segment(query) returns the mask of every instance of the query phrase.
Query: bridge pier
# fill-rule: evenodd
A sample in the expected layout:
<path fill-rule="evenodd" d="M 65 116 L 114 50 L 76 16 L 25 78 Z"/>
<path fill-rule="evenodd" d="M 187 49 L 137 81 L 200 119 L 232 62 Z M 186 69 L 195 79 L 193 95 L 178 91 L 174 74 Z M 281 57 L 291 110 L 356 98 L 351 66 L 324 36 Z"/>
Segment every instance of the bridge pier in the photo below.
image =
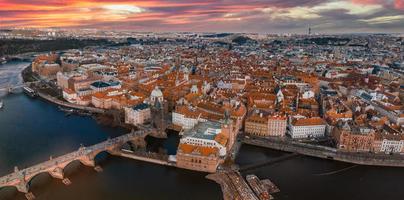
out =
<path fill-rule="evenodd" d="M 28 184 L 24 181 L 19 181 L 21 182 L 17 184 L 16 187 L 19 192 L 25 193 L 25 194 L 29 192 L 29 188 Z"/>
<path fill-rule="evenodd" d="M 64 173 L 62 168 L 58 167 L 54 168 L 51 172 L 50 170 L 49 173 L 53 178 L 62 179 L 63 181 L 64 177 Z"/>
<path fill-rule="evenodd" d="M 94 157 L 92 158 L 88 157 L 84 159 L 81 159 L 80 161 L 81 163 L 86 166 L 90 167 L 94 167 L 96 166 L 95 163 Z"/>

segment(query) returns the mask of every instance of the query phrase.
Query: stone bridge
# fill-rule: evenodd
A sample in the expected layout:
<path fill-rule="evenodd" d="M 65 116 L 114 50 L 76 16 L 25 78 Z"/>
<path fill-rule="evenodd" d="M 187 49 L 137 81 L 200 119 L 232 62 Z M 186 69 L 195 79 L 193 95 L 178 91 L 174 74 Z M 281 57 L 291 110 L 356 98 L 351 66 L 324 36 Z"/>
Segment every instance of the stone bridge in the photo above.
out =
<path fill-rule="evenodd" d="M 149 133 L 145 130 L 141 130 L 124 135 L 111 139 L 105 141 L 88 147 L 81 147 L 76 151 L 60 156 L 56 158 L 51 158 L 49 160 L 28 168 L 19 170 L 16 166 L 13 173 L 7 175 L 0 178 L 0 189 L 4 187 L 16 187 L 18 191 L 25 193 L 29 192 L 30 183 L 33 178 L 38 175 L 42 173 L 47 173 L 51 176 L 58 179 L 64 179 L 64 168 L 71 163 L 75 161 L 78 161 L 84 165 L 91 167 L 95 167 L 95 158 L 99 153 L 103 152 L 107 152 L 113 155 L 119 155 L 121 146 L 129 141 L 138 147 L 144 147 L 146 143 L 145 144 L 144 137 Z"/>

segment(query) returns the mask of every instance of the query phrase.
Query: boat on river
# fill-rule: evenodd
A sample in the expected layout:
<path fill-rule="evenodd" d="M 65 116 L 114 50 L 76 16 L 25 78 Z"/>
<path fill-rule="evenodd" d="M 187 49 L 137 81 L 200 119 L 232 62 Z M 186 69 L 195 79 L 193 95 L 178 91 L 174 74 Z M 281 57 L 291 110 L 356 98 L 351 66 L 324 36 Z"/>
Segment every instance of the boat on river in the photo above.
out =
<path fill-rule="evenodd" d="M 0 58 L 0 63 L 2 64 L 6 64 L 7 63 L 7 59 L 3 57 L 4 58 Z"/>
<path fill-rule="evenodd" d="M 25 87 L 27 86 L 23 87 L 23 89 L 24 93 L 25 93 L 30 96 L 33 97 L 35 97 L 37 95 L 35 91 L 29 87 Z"/>
<path fill-rule="evenodd" d="M 4 105 L 3 101 L 1 99 L 0 101 L 0 109 L 2 109 Z"/>

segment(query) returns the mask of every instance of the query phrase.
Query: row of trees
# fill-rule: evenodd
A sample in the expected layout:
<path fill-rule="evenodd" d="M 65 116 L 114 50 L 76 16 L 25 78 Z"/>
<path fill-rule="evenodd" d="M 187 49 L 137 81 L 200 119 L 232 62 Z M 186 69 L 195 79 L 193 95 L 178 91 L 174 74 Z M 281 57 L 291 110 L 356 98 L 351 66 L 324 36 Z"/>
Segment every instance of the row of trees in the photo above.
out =
<path fill-rule="evenodd" d="M 99 39 L 95 40 L 91 39 L 87 39 L 79 40 L 81 39 L 59 38 L 61 39 L 47 40 L 41 40 L 19 39 L 0 39 L 0 56 L 14 55 L 23 53 L 32 52 L 52 51 L 61 50 L 82 48 L 87 46 L 106 45 L 112 45 L 113 43 L 107 40 L 103 39 Z"/>

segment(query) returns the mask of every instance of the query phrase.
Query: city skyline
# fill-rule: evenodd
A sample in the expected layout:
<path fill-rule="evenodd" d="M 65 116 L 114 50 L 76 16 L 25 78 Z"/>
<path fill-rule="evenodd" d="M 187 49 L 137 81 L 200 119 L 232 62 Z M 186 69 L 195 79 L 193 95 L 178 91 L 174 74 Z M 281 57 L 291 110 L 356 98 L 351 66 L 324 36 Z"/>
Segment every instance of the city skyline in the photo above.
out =
<path fill-rule="evenodd" d="M 267 200 L 274 199 L 307 200 L 375 199 L 392 200 L 401 199 L 404 193 L 400 188 L 404 171 L 404 147 L 404 0 L 151 0 L 0 0 L 0 200 L 70 200 L 74 199 L 105 200 L 139 198 L 153 200 L 189 199 L 196 200 Z"/>
<path fill-rule="evenodd" d="M 352 33 L 375 32 L 399 33 L 404 31 L 404 0 L 305 0 L 301 1 L 287 0 L 258 0 L 246 2 L 239 0 L 207 1 L 197 0 L 189 1 L 181 0 L 177 1 L 169 0 L 136 1 L 122 0 L 64 0 L 60 1 L 52 0 L 0 0 L 0 28 L 47 28 L 51 27 L 64 28 L 91 28 L 109 30 L 156 31 L 156 32 L 175 31 L 220 32 L 247 32 L 270 33 L 307 33 L 307 28 L 311 27 L 313 33 Z"/>

